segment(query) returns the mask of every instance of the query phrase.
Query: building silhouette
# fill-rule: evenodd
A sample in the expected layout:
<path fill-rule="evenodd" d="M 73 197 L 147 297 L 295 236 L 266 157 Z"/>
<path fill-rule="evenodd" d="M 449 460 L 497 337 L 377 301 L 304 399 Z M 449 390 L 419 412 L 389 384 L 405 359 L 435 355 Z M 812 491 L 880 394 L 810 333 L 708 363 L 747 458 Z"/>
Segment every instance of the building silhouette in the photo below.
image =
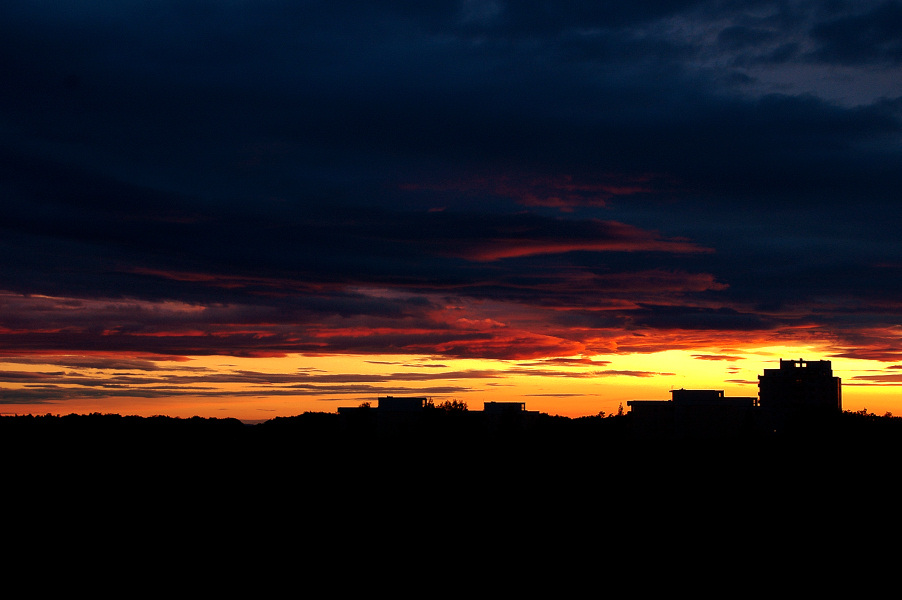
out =
<path fill-rule="evenodd" d="M 769 423 L 773 428 L 778 430 L 788 425 L 806 420 L 822 418 L 842 411 L 841 388 L 841 378 L 833 376 L 831 361 L 823 360 L 812 361 L 780 359 L 778 369 L 765 369 L 763 375 L 759 375 L 759 404 Z"/>
<path fill-rule="evenodd" d="M 688 438 L 733 437 L 751 432 L 755 425 L 754 418 L 757 399 L 753 397 L 726 397 L 723 390 L 697 390 L 677 389 L 671 391 L 671 401 L 653 400 L 638 400 L 628 401 L 634 434 L 641 438 Z"/>
<path fill-rule="evenodd" d="M 727 397 L 722 390 L 671 390 L 672 400 L 634 400 L 628 402 L 634 436 L 641 438 L 698 438 L 731 437 L 781 432 L 789 427 L 814 423 L 841 412 L 841 380 L 833 375 L 830 361 L 780 360 L 778 369 L 766 369 L 759 377 L 759 397 Z"/>
<path fill-rule="evenodd" d="M 376 406 L 372 407 L 367 403 L 357 407 L 339 407 L 338 412 L 346 426 L 351 425 L 370 427 L 382 433 L 402 433 L 424 427 L 431 423 L 435 423 L 434 419 L 442 414 L 441 410 L 436 408 L 431 399 L 424 397 L 405 397 L 386 396 L 378 397 Z M 490 401 L 484 403 L 484 409 L 480 411 L 464 410 L 455 421 L 458 425 L 476 426 L 488 431 L 515 430 L 527 429 L 533 425 L 539 414 L 537 411 L 527 411 L 525 402 L 504 402 Z"/>
<path fill-rule="evenodd" d="M 423 425 L 424 413 L 434 406 L 428 397 L 402 397 L 386 396 L 377 398 L 377 403 L 376 407 L 371 407 L 368 402 L 356 407 L 339 407 L 338 411 L 344 426 L 352 426 L 358 429 L 366 429 L 384 432 L 398 433 L 419 428 Z"/>
<path fill-rule="evenodd" d="M 780 359 L 778 368 L 765 370 L 758 378 L 759 396 L 726 396 L 724 390 L 708 389 L 673 389 L 669 400 L 633 400 L 626 402 L 630 409 L 627 422 L 634 438 L 642 439 L 698 439 L 731 438 L 765 435 L 820 425 L 824 420 L 842 412 L 841 379 L 833 375 L 831 361 L 821 360 L 813 361 Z M 449 413 L 435 406 L 429 397 L 379 397 L 376 408 L 366 403 L 356 408 L 338 408 L 344 425 L 386 433 L 433 430 L 438 425 L 449 425 L 492 434 L 531 429 L 539 420 L 539 412 L 527 410 L 524 402 L 485 402 L 483 411 L 453 410 Z"/>
<path fill-rule="evenodd" d="M 525 402 L 501 402 L 492 401 L 485 402 L 481 417 L 485 426 L 491 429 L 525 429 L 533 425 L 538 414 L 538 411 L 527 411 Z"/>
<path fill-rule="evenodd" d="M 427 397 L 401 397 L 387 396 L 385 397 L 379 397 L 377 401 L 377 409 L 381 412 L 401 412 L 406 413 L 422 411 L 432 404 Z"/>

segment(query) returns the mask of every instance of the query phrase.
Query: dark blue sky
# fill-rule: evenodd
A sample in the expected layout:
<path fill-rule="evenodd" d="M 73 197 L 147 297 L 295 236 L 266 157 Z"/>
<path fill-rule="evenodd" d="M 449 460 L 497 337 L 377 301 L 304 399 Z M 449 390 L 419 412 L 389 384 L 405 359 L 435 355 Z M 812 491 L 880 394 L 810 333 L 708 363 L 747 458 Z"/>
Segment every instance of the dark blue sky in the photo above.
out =
<path fill-rule="evenodd" d="M 821 343 L 832 355 L 900 361 L 902 125 L 902 1 L 463 2 L 136 1 L 50 2 L 6 0 L 0 12 L 0 347 L 6 353 L 77 351 L 255 354 L 294 352 L 408 352 L 452 356 L 530 358 L 654 350 L 703 344 L 737 347 L 766 340 Z M 113 312 L 108 303 L 122 299 L 134 303 Z"/>

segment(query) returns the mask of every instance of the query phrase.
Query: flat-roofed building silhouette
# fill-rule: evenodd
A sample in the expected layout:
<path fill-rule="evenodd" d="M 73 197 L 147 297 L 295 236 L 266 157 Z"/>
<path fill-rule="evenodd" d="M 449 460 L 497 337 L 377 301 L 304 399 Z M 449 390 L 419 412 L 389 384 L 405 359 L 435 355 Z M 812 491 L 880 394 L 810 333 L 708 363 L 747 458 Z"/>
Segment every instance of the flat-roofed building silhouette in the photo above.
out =
<path fill-rule="evenodd" d="M 530 427 L 538 414 L 536 411 L 527 411 L 525 402 L 504 402 L 490 401 L 484 403 L 482 417 L 485 425 L 490 428 L 508 428 L 521 429 Z"/>
<path fill-rule="evenodd" d="M 373 429 L 381 433 L 388 433 L 414 430 L 422 425 L 427 410 L 433 406 L 430 399 L 426 397 L 402 397 L 386 396 L 377 398 L 377 407 L 370 407 L 368 402 L 355 408 L 345 407 L 339 407 L 338 412 L 342 417 L 342 424 L 346 427 L 354 427 L 360 430 Z"/>
<path fill-rule="evenodd" d="M 450 424 L 467 432 L 477 431 L 499 433 L 529 429 L 539 417 L 540 412 L 527 410 L 525 402 L 485 402 L 483 411 L 456 410 L 449 412 L 437 407 L 429 397 L 378 397 L 376 407 L 371 407 L 368 402 L 356 407 L 338 407 L 344 429 L 353 428 L 362 432 L 369 430 L 382 434 L 411 433 L 432 431 Z"/>
<path fill-rule="evenodd" d="M 377 401 L 377 409 L 381 411 L 406 412 L 419 412 L 426 408 L 429 403 L 429 399 L 425 397 L 399 397 L 388 396 L 384 397 L 379 397 Z"/>
<path fill-rule="evenodd" d="M 526 413 L 526 402 L 504 402 L 490 401 L 484 403 L 484 412 L 488 414 L 509 414 Z"/>
<path fill-rule="evenodd" d="M 671 400 L 633 400 L 628 402 L 634 433 L 637 437 L 672 438 L 698 438 L 731 437 L 750 433 L 754 425 L 754 411 L 758 400 L 753 397 L 726 397 L 723 390 L 693 389 L 671 389 Z"/>

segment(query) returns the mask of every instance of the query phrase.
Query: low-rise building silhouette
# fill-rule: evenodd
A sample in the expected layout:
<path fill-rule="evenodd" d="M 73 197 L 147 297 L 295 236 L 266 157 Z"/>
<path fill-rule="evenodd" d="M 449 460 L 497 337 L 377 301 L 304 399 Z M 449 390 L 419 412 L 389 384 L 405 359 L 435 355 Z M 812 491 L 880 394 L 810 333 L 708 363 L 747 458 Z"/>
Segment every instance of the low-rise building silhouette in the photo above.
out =
<path fill-rule="evenodd" d="M 425 411 L 434 406 L 428 397 L 402 397 L 387 396 L 378 398 L 376 407 L 371 407 L 368 402 L 356 407 L 338 407 L 338 413 L 342 418 L 345 425 L 353 425 L 359 428 L 375 428 L 380 431 L 387 432 L 397 432 L 421 426 Z"/>
<path fill-rule="evenodd" d="M 401 397 L 387 396 L 385 397 L 379 397 L 377 401 L 377 409 L 383 412 L 418 412 L 427 408 L 431 403 L 429 399 L 425 397 Z"/>
<path fill-rule="evenodd" d="M 424 397 L 402 397 L 386 396 L 377 398 L 377 405 L 373 407 L 366 403 L 356 407 L 339 407 L 338 412 L 345 427 L 355 427 L 359 430 L 369 428 L 374 431 L 390 434 L 416 431 L 443 422 L 442 416 L 447 415 L 442 407 L 436 407 L 431 399 Z M 539 415 L 537 411 L 528 411 L 525 402 L 506 402 L 490 401 L 485 403 L 482 411 L 463 410 L 459 412 L 455 411 L 453 422 L 456 426 L 474 428 L 487 432 L 515 431 L 529 429 L 535 422 Z"/>
<path fill-rule="evenodd" d="M 700 437 L 732 437 L 749 432 L 754 426 L 754 410 L 758 400 L 753 397 L 726 397 L 723 390 L 697 390 L 677 389 L 671 391 L 671 400 L 635 400 L 626 402 L 629 407 L 635 435 L 639 437 L 693 438 Z"/>
<path fill-rule="evenodd" d="M 536 411 L 527 411 L 525 402 L 501 402 L 491 401 L 484 403 L 484 407 L 482 412 L 482 416 L 485 426 L 492 428 L 527 428 L 533 424 L 538 414 Z"/>
<path fill-rule="evenodd" d="M 484 403 L 484 412 L 488 414 L 513 414 L 526 413 L 526 402 L 504 402 L 490 401 Z"/>

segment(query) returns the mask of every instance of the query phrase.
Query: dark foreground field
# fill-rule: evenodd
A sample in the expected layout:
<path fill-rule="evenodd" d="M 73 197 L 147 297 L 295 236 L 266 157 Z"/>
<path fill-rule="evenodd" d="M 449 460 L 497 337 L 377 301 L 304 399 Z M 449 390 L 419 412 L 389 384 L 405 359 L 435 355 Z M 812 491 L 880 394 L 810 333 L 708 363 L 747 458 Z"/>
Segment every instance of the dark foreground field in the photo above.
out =
<path fill-rule="evenodd" d="M 539 415 L 527 426 L 520 423 L 487 424 L 464 415 L 444 415 L 409 423 L 384 425 L 365 420 L 350 420 L 331 413 L 307 413 L 250 425 L 234 419 L 139 417 L 114 415 L 18 416 L 0 417 L 0 440 L 8 476 L 14 473 L 92 479 L 101 484 L 118 480 L 180 481 L 189 486 L 211 479 L 236 485 L 292 483 L 329 486 L 330 490 L 352 489 L 366 482 L 387 495 L 409 489 L 421 492 L 430 485 L 452 486 L 458 490 L 530 487 L 619 486 L 621 493 L 651 493 L 662 497 L 689 488 L 705 490 L 736 484 L 764 489 L 795 485 L 809 477 L 822 484 L 884 477 L 894 472 L 902 443 L 902 419 L 848 412 L 825 422 L 798 427 L 782 434 L 736 438 L 667 440 L 638 439 L 631 435 L 629 416 L 570 418 Z"/>
<path fill-rule="evenodd" d="M 630 435 L 628 417 L 571 419 L 542 416 L 529 427 L 485 427 L 457 418 L 386 429 L 342 421 L 337 415 L 313 413 L 251 425 L 228 419 L 182 419 L 87 415 L 0 418 L 0 449 L 3 459 L 3 512 L 8 531 L 7 544 L 24 562 L 55 565 L 81 561 L 104 572 L 125 567 L 138 582 L 158 571 L 188 573 L 196 579 L 215 566 L 218 586 L 245 584 L 245 592 L 259 594 L 270 577 L 325 579 L 342 589 L 369 590 L 373 578 L 411 569 L 442 589 L 469 581 L 491 581 L 509 591 L 578 592 L 587 581 L 628 580 L 636 590 L 717 589 L 721 586 L 786 584 L 788 574 L 824 590 L 838 572 L 893 539 L 901 435 L 897 419 L 848 413 L 830 423 L 779 437 L 695 440 L 637 440 Z M 248 588 L 241 575 L 253 571 L 268 574 Z"/>

